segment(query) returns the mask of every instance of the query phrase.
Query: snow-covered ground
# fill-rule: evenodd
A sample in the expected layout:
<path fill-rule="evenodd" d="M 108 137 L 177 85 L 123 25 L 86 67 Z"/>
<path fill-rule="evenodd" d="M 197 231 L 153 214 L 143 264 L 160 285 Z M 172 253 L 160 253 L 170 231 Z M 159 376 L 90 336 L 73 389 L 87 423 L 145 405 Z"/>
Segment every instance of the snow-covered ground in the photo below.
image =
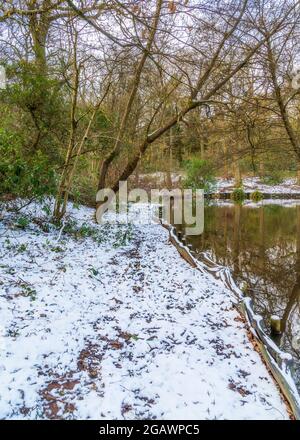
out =
<path fill-rule="evenodd" d="M 262 182 L 259 177 L 244 177 L 242 185 L 245 191 L 250 193 L 256 191 L 268 194 L 300 194 L 300 187 L 297 183 L 295 178 L 285 179 L 282 183 L 275 185 L 269 185 Z M 162 186 L 167 184 L 167 173 L 161 172 L 155 172 L 157 173 L 139 174 L 139 183 L 143 186 L 143 182 L 151 181 L 153 185 L 157 185 Z M 213 191 L 215 193 L 230 193 L 235 189 L 236 185 L 234 179 L 217 178 Z M 180 187 L 184 178 L 184 173 L 171 173 L 170 177 L 174 187 L 178 186 Z"/>
<path fill-rule="evenodd" d="M 152 172 L 154 173 L 140 174 L 139 176 L 139 180 L 143 181 L 144 180 L 150 180 L 157 183 L 158 184 L 163 184 L 167 182 L 168 178 L 168 174 L 165 172 Z M 184 173 L 175 173 L 173 172 L 169 174 L 173 184 L 180 183 L 181 179 L 184 177 Z"/>
<path fill-rule="evenodd" d="M 288 415 L 285 405 L 277 388 L 249 339 L 244 322 L 232 305 L 230 292 L 210 275 L 191 268 L 179 255 L 168 239 L 168 232 L 159 225 L 94 225 L 93 210 L 82 207 L 78 210 L 71 209 L 74 222 L 67 221 L 62 231 L 45 222 L 46 215 L 32 212 L 30 207 L 17 214 L 4 212 L 0 227 L 0 323 L 2 327 L 2 338 L 0 332 L 0 418 L 29 419 L 41 418 L 86 419 L 287 419 Z"/>
<path fill-rule="evenodd" d="M 296 179 L 288 179 L 284 180 L 281 184 L 275 185 L 269 185 L 262 183 L 258 177 L 249 177 L 243 179 L 243 185 L 244 191 L 249 192 L 259 191 L 263 193 L 272 194 L 300 194 L 300 187 L 296 183 Z M 234 179 L 217 179 L 216 192 L 231 192 L 235 188 L 235 184 Z"/>

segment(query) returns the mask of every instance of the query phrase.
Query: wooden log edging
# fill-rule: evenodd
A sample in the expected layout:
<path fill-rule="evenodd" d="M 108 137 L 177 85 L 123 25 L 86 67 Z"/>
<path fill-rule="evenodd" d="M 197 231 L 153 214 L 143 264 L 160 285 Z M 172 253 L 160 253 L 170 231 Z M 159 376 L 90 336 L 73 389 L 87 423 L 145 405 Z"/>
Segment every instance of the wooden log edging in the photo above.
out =
<path fill-rule="evenodd" d="M 203 272 L 212 274 L 215 278 L 220 279 L 223 283 L 234 295 L 232 299 L 235 306 L 245 319 L 254 338 L 259 348 L 263 359 L 279 387 L 289 404 L 296 420 L 300 420 L 300 397 L 292 374 L 293 360 L 292 356 L 288 353 L 282 351 L 272 340 L 268 335 L 265 330 L 262 316 L 254 314 L 252 299 L 245 296 L 236 284 L 228 268 L 217 264 L 207 256 L 203 257 L 202 261 L 197 260 L 192 254 L 187 246 L 184 245 L 177 237 L 175 227 L 165 222 L 160 220 L 161 225 L 169 231 L 169 237 L 171 242 L 183 258 L 194 268 Z"/>

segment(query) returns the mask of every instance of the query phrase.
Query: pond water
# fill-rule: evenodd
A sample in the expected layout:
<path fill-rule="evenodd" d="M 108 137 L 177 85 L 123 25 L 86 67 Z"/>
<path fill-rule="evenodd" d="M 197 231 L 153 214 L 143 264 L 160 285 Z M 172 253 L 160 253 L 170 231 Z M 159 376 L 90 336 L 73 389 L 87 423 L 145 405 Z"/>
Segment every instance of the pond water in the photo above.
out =
<path fill-rule="evenodd" d="M 203 234 L 198 236 L 188 236 L 186 241 L 192 245 L 192 249 L 201 260 L 201 254 L 205 253 L 218 263 L 231 269 L 233 277 L 237 284 L 247 283 L 247 295 L 253 299 L 255 311 L 263 316 L 268 328 L 270 315 L 276 314 L 282 319 L 283 335 L 275 338 L 275 342 L 283 349 L 293 355 L 296 367 L 295 379 L 300 390 L 300 206 L 299 201 L 288 207 L 275 204 L 253 205 L 243 205 L 226 203 L 206 206 L 205 211 L 205 229 Z M 175 225 L 178 231 L 185 228 Z"/>

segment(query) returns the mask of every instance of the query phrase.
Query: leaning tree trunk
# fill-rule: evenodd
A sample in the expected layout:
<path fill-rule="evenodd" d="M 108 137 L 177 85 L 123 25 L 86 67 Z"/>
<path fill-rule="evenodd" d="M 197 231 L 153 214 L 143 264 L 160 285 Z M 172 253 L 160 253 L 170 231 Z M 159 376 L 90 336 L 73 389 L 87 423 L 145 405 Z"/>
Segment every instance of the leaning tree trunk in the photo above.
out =
<path fill-rule="evenodd" d="M 101 190 L 105 188 L 105 183 L 107 174 L 111 164 L 119 155 L 121 149 L 122 143 L 123 138 L 127 128 L 127 124 L 130 117 L 131 112 L 132 108 L 138 89 L 140 83 L 141 77 L 146 61 L 147 60 L 154 41 L 160 17 L 163 1 L 164 0 L 157 0 L 156 7 L 156 11 L 151 28 L 150 34 L 145 48 L 142 56 L 138 64 L 132 84 L 131 89 L 124 113 L 121 122 L 118 132 L 115 144 L 113 149 L 104 159 L 101 166 L 98 185 L 98 190 Z"/>
<path fill-rule="evenodd" d="M 287 105 L 282 95 L 282 92 L 279 84 L 276 60 L 274 56 L 272 45 L 270 40 L 268 37 L 267 41 L 268 57 L 268 61 L 269 69 L 275 93 L 275 97 L 280 113 L 283 124 L 294 152 L 297 159 L 297 163 L 300 163 L 300 144 L 299 139 L 291 123 L 287 108 Z M 300 184 L 299 174 L 297 176 L 297 180 Z"/>

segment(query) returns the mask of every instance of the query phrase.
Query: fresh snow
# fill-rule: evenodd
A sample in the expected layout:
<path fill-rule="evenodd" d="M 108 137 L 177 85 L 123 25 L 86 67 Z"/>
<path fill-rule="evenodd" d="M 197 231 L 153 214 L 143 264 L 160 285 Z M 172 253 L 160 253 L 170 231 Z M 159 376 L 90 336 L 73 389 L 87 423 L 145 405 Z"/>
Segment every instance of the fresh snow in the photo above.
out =
<path fill-rule="evenodd" d="M 50 226 L 48 230 L 40 219 L 43 215 L 37 206 L 26 208 L 18 214 L 3 212 L 0 224 L 0 324 L 2 331 L 0 336 L 0 419 L 13 419 L 59 418 L 68 419 L 289 419 L 287 410 L 278 389 L 248 337 L 246 325 L 233 306 L 231 294 L 220 281 L 189 266 L 179 255 L 168 239 L 168 232 L 158 224 L 112 225 L 94 225 L 93 210 L 82 206 L 77 210 L 70 207 L 71 216 L 80 224 L 96 229 L 100 237 L 76 237 Z M 20 229 L 20 216 L 30 217 L 33 221 L 24 229 Z"/>
<path fill-rule="evenodd" d="M 296 179 L 285 179 L 281 184 L 275 185 L 269 185 L 262 183 L 258 177 L 247 177 L 243 179 L 243 185 L 244 191 L 249 192 L 259 191 L 263 193 L 272 194 L 300 194 L 300 187 L 296 183 Z M 236 186 L 234 179 L 217 179 L 216 192 L 232 192 Z"/>
<path fill-rule="evenodd" d="M 243 180 L 242 185 L 245 191 L 249 193 L 256 191 L 272 195 L 273 194 L 291 195 L 296 194 L 300 194 L 300 187 L 297 183 L 295 178 L 284 179 L 282 183 L 275 185 L 270 185 L 263 183 L 259 177 L 244 177 Z M 231 193 L 236 187 L 235 181 L 233 178 L 227 179 L 217 177 L 213 192 L 216 193 Z M 149 179 L 155 182 L 160 186 L 166 184 L 167 178 L 167 173 L 163 172 L 155 172 L 157 173 L 140 174 L 139 177 L 141 184 Z M 184 173 L 171 173 L 170 177 L 172 181 L 173 187 L 180 186 L 183 178 L 185 177 Z M 135 179 L 134 175 L 131 179 Z"/>

